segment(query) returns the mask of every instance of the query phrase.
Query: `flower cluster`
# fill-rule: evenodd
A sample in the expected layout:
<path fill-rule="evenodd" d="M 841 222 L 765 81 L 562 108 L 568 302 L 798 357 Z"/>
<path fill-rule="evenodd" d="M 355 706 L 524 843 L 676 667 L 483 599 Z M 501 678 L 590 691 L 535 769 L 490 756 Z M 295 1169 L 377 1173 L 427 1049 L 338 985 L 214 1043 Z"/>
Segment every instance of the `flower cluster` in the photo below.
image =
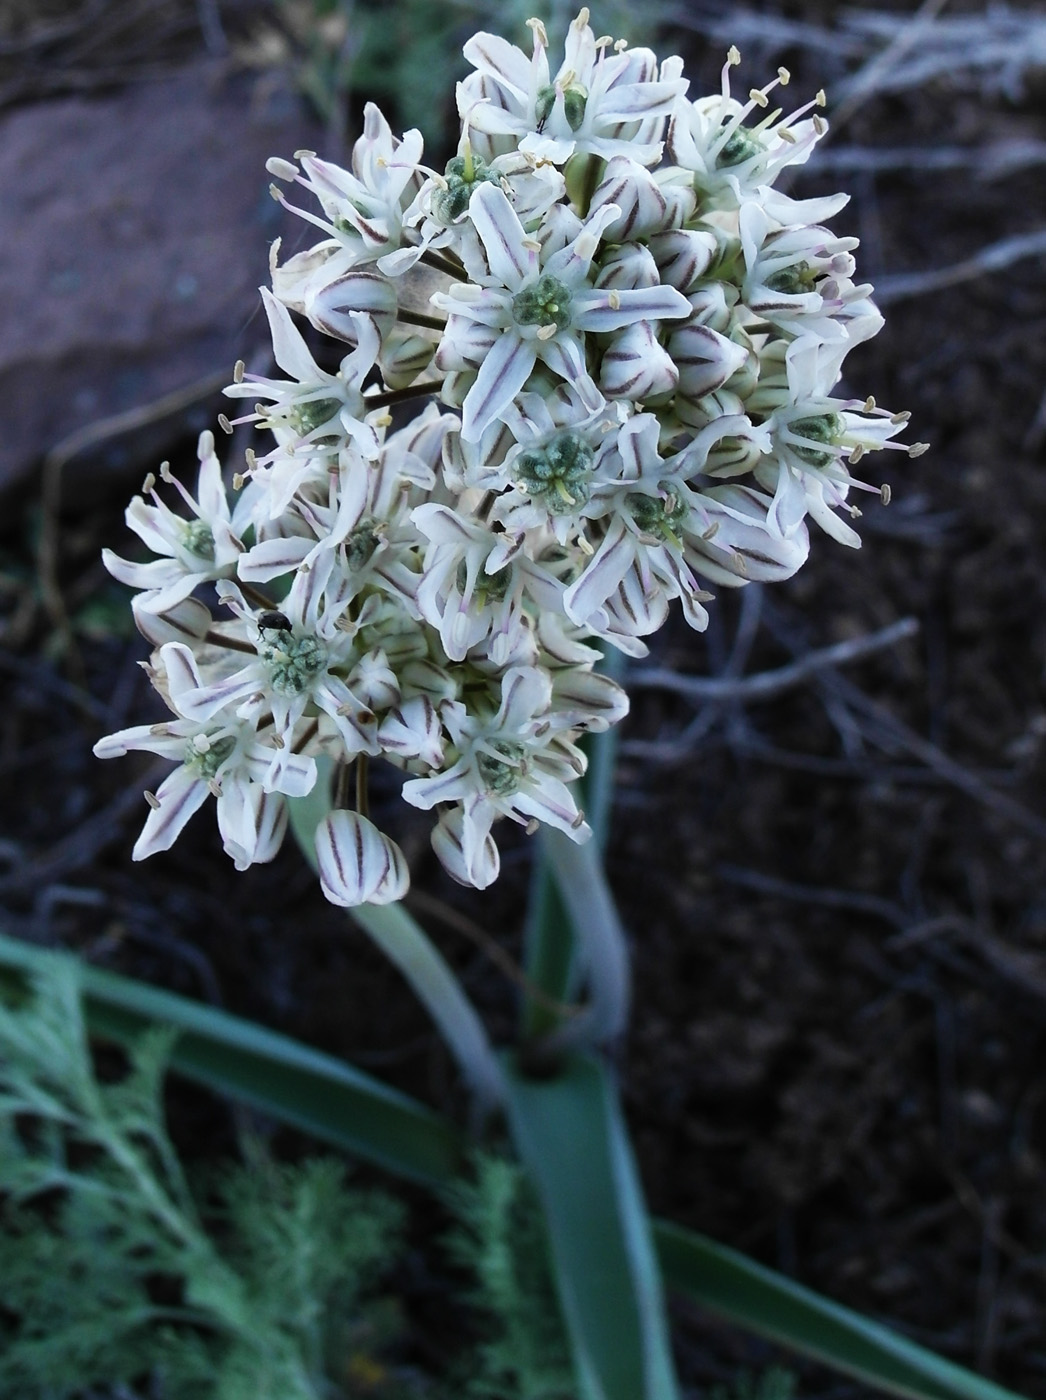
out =
<path fill-rule="evenodd" d="M 531 55 L 486 32 L 463 50 L 474 70 L 456 91 L 463 134 L 444 171 L 424 166 L 419 132 L 397 138 L 372 104 L 346 170 L 306 152 L 268 163 L 271 174 L 312 198 L 298 213 L 321 231 L 321 241 L 281 263 L 274 248 L 271 290 L 262 290 L 279 378 L 237 373 L 226 395 L 250 401 L 246 418 L 272 435 L 263 456 L 250 451 L 230 506 L 210 433 L 202 434 L 196 498 L 163 470 L 188 512 L 172 512 L 150 478 L 126 519 L 157 559 L 137 564 L 106 554 L 110 572 L 139 591 L 132 606 L 140 629 L 156 645 L 150 676 L 176 717 L 101 740 L 101 757 L 143 748 L 179 763 L 154 796 L 135 857 L 168 848 L 193 812 L 214 794 L 223 844 L 239 868 L 274 856 L 287 825 L 287 802 L 316 784 L 318 754 L 355 768 L 355 807 L 340 802 L 316 833 L 323 891 L 341 905 L 402 898 L 409 878 L 400 848 L 366 816 L 366 765 L 379 756 L 405 772 L 404 800 L 436 814 L 432 846 L 452 877 L 483 888 L 499 873 L 493 823 L 506 816 L 531 829 L 543 821 L 582 841 L 590 833 L 570 788 L 586 766 L 579 735 L 613 725 L 628 709 L 624 692 L 596 669 L 602 643 L 639 657 L 676 598 L 692 628 L 707 625 L 708 588 L 790 577 L 808 557 L 808 521 L 854 546 L 852 492 L 872 489 L 852 473 L 866 452 L 890 446 L 908 417 L 833 394 L 847 350 L 881 328 L 869 285 L 855 282 L 854 241 L 826 228 L 847 197 L 795 200 L 772 187 L 783 168 L 806 161 L 824 128 L 819 97 L 786 115 L 770 98 L 788 74 L 740 99 L 731 92 L 732 49 L 717 94 L 691 101 L 680 61 L 595 35 L 582 9 L 554 72 L 542 23 L 533 19 Z M 302 321 L 340 345 L 313 354 Z"/>

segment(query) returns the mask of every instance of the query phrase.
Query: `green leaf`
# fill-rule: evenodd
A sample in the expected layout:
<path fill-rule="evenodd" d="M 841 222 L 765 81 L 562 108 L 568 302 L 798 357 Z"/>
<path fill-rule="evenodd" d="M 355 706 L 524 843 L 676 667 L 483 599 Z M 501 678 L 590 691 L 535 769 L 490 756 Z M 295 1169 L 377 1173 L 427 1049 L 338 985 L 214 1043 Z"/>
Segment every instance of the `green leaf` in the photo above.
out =
<path fill-rule="evenodd" d="M 446 1186 L 458 1169 L 462 1148 L 456 1129 L 433 1111 L 327 1054 L 225 1012 L 85 964 L 80 972 L 88 1023 L 93 1032 L 128 1046 L 153 1025 L 169 1026 L 180 1032 L 171 1054 L 171 1068 L 202 1085 L 256 1107 L 323 1140 L 399 1174 L 431 1186 Z M 46 968 L 48 954 L 0 934 L 0 965 L 22 974 Z"/>
<path fill-rule="evenodd" d="M 615 1088 L 606 1067 L 593 1057 L 576 1055 L 567 1061 L 554 1079 L 527 1079 L 512 1060 L 506 1062 L 509 1117 L 515 1143 L 542 1201 L 563 1315 L 570 1339 L 578 1378 L 585 1400 L 669 1400 L 678 1393 L 672 1366 L 658 1268 L 650 1236 L 649 1223 Z"/>
<path fill-rule="evenodd" d="M 915 1400 L 1021 1400 L 1014 1393 L 942 1358 L 881 1325 L 830 1300 L 731 1249 L 697 1233 L 672 1224 L 655 1222 L 654 1235 L 666 1285 L 747 1329 L 803 1353 L 887 1393 Z"/>

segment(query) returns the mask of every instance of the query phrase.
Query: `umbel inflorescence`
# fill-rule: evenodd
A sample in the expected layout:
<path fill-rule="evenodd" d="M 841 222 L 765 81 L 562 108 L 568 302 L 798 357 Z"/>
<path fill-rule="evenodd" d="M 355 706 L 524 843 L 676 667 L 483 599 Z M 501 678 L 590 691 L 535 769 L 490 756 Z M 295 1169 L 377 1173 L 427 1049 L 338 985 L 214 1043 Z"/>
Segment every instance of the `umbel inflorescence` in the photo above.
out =
<path fill-rule="evenodd" d="M 774 102 L 788 72 L 742 99 L 731 94 L 732 49 L 716 95 L 691 100 L 680 61 L 594 35 L 584 9 L 570 27 L 563 63 L 552 71 L 544 26 L 532 19 L 533 54 L 481 32 L 464 46 L 474 71 L 457 89 L 461 142 L 444 171 L 427 168 L 418 131 L 397 138 L 372 104 L 347 170 L 308 153 L 269 162 L 271 174 L 302 192 L 321 240 L 282 263 L 273 247 L 272 290 L 261 291 L 282 379 L 236 373 L 226 392 L 270 438 L 226 493 L 211 434 L 202 434 L 196 497 L 163 470 L 185 509 L 172 511 L 149 478 L 126 519 L 157 558 L 143 565 L 105 554 L 109 571 L 136 590 L 134 617 L 155 650 L 149 674 L 175 717 L 103 738 L 100 757 L 145 748 L 178 764 L 154 796 L 135 858 L 169 848 L 192 813 L 214 795 L 223 844 L 239 869 L 274 856 L 287 826 L 287 801 L 314 787 L 319 754 L 355 768 L 355 805 L 336 807 L 315 834 L 326 896 L 343 906 L 402 898 L 409 880 L 400 848 L 366 816 L 366 765 L 379 755 L 405 772 L 404 799 L 437 814 L 431 843 L 452 877 L 483 888 L 499 873 L 492 825 L 505 815 L 531 829 L 545 821 L 580 842 L 590 834 L 570 786 L 586 767 L 578 736 L 617 723 L 628 709 L 624 691 L 594 668 L 606 644 L 638 657 L 676 599 L 694 629 L 707 625 L 708 588 L 790 577 L 809 554 L 808 519 L 845 545 L 858 545 L 851 493 L 869 488 L 853 472 L 865 453 L 894 443 L 908 416 L 833 394 L 846 352 L 881 329 L 870 286 L 854 282 L 856 241 L 825 228 L 848 197 L 796 200 L 773 188 L 784 167 L 805 162 L 825 129 L 822 95 L 786 115 Z M 297 317 L 344 346 L 336 373 L 316 364 Z"/>

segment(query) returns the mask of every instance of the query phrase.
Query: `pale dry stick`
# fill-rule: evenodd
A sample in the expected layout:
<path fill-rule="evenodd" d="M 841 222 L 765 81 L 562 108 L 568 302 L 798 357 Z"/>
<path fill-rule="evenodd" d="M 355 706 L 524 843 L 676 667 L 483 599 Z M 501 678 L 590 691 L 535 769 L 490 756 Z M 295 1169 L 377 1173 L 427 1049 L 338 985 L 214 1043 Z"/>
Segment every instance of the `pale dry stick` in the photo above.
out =
<path fill-rule="evenodd" d="M 976 179 L 989 182 L 1007 177 L 1026 168 L 1046 164 L 1046 141 L 1031 139 L 1012 139 L 977 146 L 919 147 L 878 147 L 849 146 L 824 149 L 818 148 L 817 167 L 819 173 L 833 172 L 878 174 L 902 171 L 936 171 L 971 170 Z"/>
<path fill-rule="evenodd" d="M 970 257 L 944 268 L 884 277 L 876 284 L 876 303 L 883 305 L 947 288 L 1008 267 L 1024 258 L 1046 255 L 1046 229 L 1032 233 L 1014 236 L 989 245 Z"/>
<path fill-rule="evenodd" d="M 837 134 L 859 109 L 876 95 L 879 81 L 904 55 L 912 49 L 933 25 L 933 21 L 944 8 L 949 0 L 923 0 L 923 4 L 886 47 L 861 68 L 843 88 L 841 99 L 833 106 L 830 133 Z"/>
<path fill-rule="evenodd" d="M 744 677 L 707 677 L 685 676 L 667 669 L 639 670 L 630 677 L 630 685 L 635 688 L 664 689 L 692 698 L 744 702 L 766 698 L 794 688 L 826 668 L 848 663 L 889 648 L 919 632 L 919 622 L 913 618 L 905 618 L 877 632 L 813 651 L 786 666 Z"/>
<path fill-rule="evenodd" d="M 897 718 L 881 703 L 872 699 L 851 682 L 837 674 L 830 677 L 833 686 L 850 707 L 874 721 L 891 741 L 907 751 L 944 780 L 1023 829 L 1040 838 L 1046 838 L 1046 819 L 992 787 L 982 776 L 971 771 L 945 753 L 936 745 L 922 737 Z M 830 678 L 826 675 L 818 678 L 825 681 Z"/>

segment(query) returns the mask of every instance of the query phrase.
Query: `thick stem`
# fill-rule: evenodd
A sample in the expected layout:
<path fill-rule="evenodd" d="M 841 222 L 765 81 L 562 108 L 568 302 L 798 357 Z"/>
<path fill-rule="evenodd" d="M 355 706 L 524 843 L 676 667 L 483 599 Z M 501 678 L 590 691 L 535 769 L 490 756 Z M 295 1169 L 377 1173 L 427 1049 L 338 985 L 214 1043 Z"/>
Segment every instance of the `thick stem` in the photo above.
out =
<path fill-rule="evenodd" d="M 366 904 L 351 910 L 351 915 L 398 968 L 431 1015 L 471 1088 L 481 1111 L 489 1110 L 502 1102 L 504 1097 L 502 1072 L 481 1021 L 449 966 L 421 928 L 401 904 L 378 905 Z"/>
<path fill-rule="evenodd" d="M 421 255 L 420 261 L 456 280 L 465 282 L 469 280 L 467 273 L 458 265 L 432 251 L 428 250 Z"/>
<path fill-rule="evenodd" d="M 553 1051 L 608 1042 L 622 1034 L 627 1024 L 631 994 L 631 982 L 627 941 L 594 840 L 579 846 L 562 833 L 554 830 L 544 835 L 544 851 L 551 866 L 578 941 L 578 955 L 591 997 L 584 1012 L 549 1036 L 545 1048 Z"/>
<path fill-rule="evenodd" d="M 426 381 L 419 384 L 410 385 L 401 389 L 389 390 L 372 395 L 365 396 L 364 403 L 367 411 L 376 408 L 388 406 L 417 397 L 436 395 L 441 392 L 443 385 L 441 381 Z"/>
<path fill-rule="evenodd" d="M 446 320 L 422 313 L 410 311 L 400 308 L 397 313 L 397 320 L 400 322 L 443 332 L 447 324 Z"/>

